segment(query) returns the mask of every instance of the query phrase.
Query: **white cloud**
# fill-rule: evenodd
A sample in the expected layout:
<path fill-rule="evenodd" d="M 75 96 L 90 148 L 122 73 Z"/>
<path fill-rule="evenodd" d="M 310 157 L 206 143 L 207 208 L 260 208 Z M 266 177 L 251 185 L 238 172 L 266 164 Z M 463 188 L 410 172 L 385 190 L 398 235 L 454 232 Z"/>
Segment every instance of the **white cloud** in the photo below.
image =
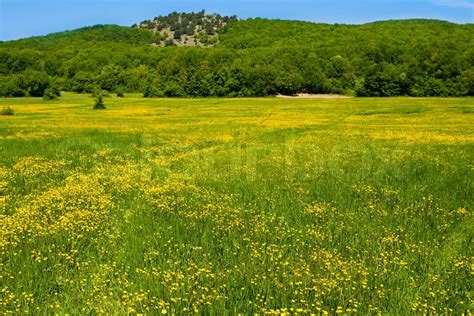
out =
<path fill-rule="evenodd" d="M 474 2 L 469 0 L 434 0 L 433 2 L 435 5 L 451 7 L 460 8 L 465 8 L 474 9 Z"/>

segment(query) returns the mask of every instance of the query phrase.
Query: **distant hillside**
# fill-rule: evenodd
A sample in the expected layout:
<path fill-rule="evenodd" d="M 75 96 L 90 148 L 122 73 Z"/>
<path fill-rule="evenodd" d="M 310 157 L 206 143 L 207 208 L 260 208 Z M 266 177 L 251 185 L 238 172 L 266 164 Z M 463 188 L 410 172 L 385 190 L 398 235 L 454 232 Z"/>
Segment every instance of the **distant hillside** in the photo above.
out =
<path fill-rule="evenodd" d="M 442 38 L 448 41 L 461 40 L 472 43 L 473 38 L 469 32 L 474 30 L 473 25 L 460 25 L 443 21 L 418 19 L 382 21 L 359 25 L 327 24 L 293 21 L 258 19 L 249 19 L 237 23 L 233 23 L 221 31 L 220 38 L 221 45 L 230 48 L 273 47 L 303 46 L 322 47 L 331 47 L 344 46 L 350 43 L 358 45 L 365 44 L 372 42 L 379 44 L 399 43 L 404 46 L 408 43 L 416 45 L 419 40 L 430 42 L 437 41 Z"/>
<path fill-rule="evenodd" d="M 194 13 L 175 13 L 139 23 L 132 27 L 101 25 L 15 41 L 0 43 L 0 96 L 41 96 L 48 87 L 64 90 L 88 93 L 100 89 L 111 91 L 141 92 L 146 96 L 190 97 L 207 96 L 266 96 L 275 94 L 314 93 L 334 93 L 363 96 L 474 96 L 474 24 L 462 25 L 442 21 L 413 19 L 375 22 L 363 25 L 345 25 L 262 19 L 250 19 L 241 21 L 236 18 L 198 12 Z"/>
<path fill-rule="evenodd" d="M 98 42 L 119 43 L 138 45 L 146 45 L 158 40 L 158 36 L 146 30 L 136 29 L 115 25 L 95 25 L 74 30 L 54 33 L 48 35 L 28 38 L 15 41 L 3 42 L 0 47 L 29 48 L 48 49 L 61 46 L 76 47 L 92 45 Z"/>
<path fill-rule="evenodd" d="M 166 16 L 161 16 L 157 17 L 152 20 L 146 20 L 132 27 L 150 30 L 153 32 L 161 36 L 154 44 L 160 46 L 211 46 L 217 43 L 218 39 L 218 34 L 221 29 L 230 23 L 237 21 L 237 16 L 222 16 L 218 14 L 206 14 L 204 10 L 197 13 L 180 13 L 174 12 Z"/>
<path fill-rule="evenodd" d="M 458 25 L 455 23 L 443 20 L 435 19 L 419 19 L 413 18 L 411 19 L 392 19 L 388 20 L 376 21 L 368 23 L 366 24 L 375 24 L 392 23 L 396 23 L 405 24 L 409 23 L 424 24 L 440 24 L 449 25 L 447 24 L 454 25 Z"/>

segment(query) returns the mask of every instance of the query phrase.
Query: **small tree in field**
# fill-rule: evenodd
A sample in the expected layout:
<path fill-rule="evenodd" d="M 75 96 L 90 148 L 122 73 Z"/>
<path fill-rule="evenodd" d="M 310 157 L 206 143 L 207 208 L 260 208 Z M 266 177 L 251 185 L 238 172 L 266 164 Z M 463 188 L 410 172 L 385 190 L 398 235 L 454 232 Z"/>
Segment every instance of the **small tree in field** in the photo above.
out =
<path fill-rule="evenodd" d="M 8 106 L 6 107 L 5 107 L 1 110 L 0 114 L 4 116 L 10 116 L 14 115 L 14 110 Z"/>
<path fill-rule="evenodd" d="M 102 94 L 98 94 L 95 98 L 95 103 L 93 109 L 96 110 L 101 110 L 106 109 L 103 98 Z"/>
<path fill-rule="evenodd" d="M 116 91 L 116 93 L 117 97 L 122 98 L 125 96 L 123 88 L 118 88 Z"/>

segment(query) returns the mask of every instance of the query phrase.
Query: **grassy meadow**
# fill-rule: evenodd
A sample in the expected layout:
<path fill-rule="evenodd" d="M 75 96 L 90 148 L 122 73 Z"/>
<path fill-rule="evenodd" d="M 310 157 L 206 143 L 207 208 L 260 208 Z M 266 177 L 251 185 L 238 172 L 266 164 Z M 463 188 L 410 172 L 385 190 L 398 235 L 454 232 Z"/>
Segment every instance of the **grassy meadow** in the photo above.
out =
<path fill-rule="evenodd" d="M 15 116 L 0 116 L 0 314 L 202 314 L 315 315 L 336 314 L 472 314 L 473 310 L 473 244 L 474 98 L 443 99 L 439 98 L 333 99 L 146 99 L 131 95 L 124 98 L 105 98 L 106 110 L 92 111 L 93 99 L 86 95 L 66 94 L 57 101 L 44 101 L 38 98 L 0 99 L 0 109 L 9 105 L 15 112 Z"/>

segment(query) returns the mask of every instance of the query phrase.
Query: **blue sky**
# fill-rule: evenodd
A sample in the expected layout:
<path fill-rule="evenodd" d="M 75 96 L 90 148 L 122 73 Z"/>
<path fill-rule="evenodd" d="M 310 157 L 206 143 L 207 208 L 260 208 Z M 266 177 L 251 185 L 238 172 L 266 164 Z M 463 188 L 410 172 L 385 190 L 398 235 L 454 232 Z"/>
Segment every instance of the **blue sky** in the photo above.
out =
<path fill-rule="evenodd" d="M 313 0 L 156 0 L 19 0 L 0 0 L 0 40 L 9 40 L 61 31 L 96 24 L 108 24 L 131 25 L 137 22 L 174 11 L 182 12 L 197 11 L 204 9 L 208 12 L 214 12 L 229 15 L 235 14 L 242 18 L 255 17 L 302 20 L 318 22 L 356 24 L 379 20 L 407 18 L 430 18 L 441 19 L 461 23 L 474 23 L 474 0 Z"/>

